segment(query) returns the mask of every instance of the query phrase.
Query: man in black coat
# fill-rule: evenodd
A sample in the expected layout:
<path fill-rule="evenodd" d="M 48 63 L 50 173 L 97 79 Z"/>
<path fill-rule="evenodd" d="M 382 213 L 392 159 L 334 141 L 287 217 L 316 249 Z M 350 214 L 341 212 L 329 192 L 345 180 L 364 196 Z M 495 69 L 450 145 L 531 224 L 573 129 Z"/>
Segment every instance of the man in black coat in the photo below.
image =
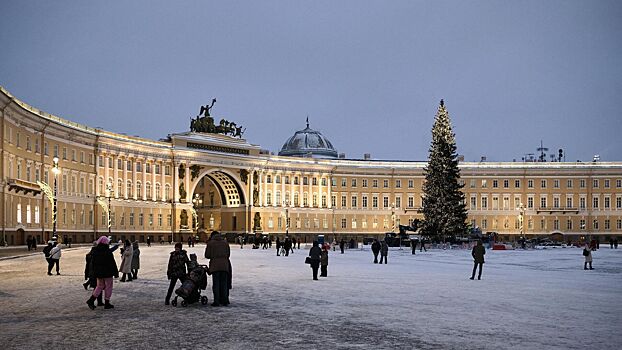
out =
<path fill-rule="evenodd" d="M 374 239 L 374 241 L 371 246 L 371 249 L 374 255 L 374 263 L 378 263 L 378 255 L 380 251 L 381 247 L 381 246 L 378 240 L 376 239 Z"/>
<path fill-rule="evenodd" d="M 479 281 L 481 279 L 482 269 L 484 261 L 485 249 L 483 245 L 481 240 L 477 240 L 477 245 L 473 247 L 472 252 L 472 256 L 474 259 L 474 265 L 472 273 L 472 276 L 469 278 L 472 280 L 474 279 L 475 273 L 478 266 L 479 266 L 479 270 L 478 279 Z"/>

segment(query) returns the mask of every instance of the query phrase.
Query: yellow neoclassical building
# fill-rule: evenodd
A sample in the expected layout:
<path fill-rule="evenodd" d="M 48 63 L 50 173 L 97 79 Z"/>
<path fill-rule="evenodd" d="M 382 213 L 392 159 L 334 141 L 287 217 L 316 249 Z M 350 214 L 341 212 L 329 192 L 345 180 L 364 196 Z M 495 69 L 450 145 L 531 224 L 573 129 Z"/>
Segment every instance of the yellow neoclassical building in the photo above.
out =
<path fill-rule="evenodd" d="M 55 229 L 60 239 L 70 239 L 74 242 L 89 242 L 108 232 L 116 239 L 186 240 L 188 236 L 214 229 L 237 235 L 258 232 L 281 235 L 286 233 L 307 241 L 317 235 L 360 238 L 383 234 L 422 216 L 421 207 L 424 162 L 341 159 L 328 139 L 308 126 L 287 139 L 277 157 L 242 138 L 194 131 L 170 136 L 165 140 L 157 141 L 128 136 L 82 125 L 41 111 L 19 100 L 0 86 L 0 100 L 2 163 L 0 174 L 2 181 L 0 220 L 2 224 L 2 240 L 11 245 L 25 244 L 27 237 L 34 236 L 41 242 L 50 238 Z M 569 238 L 588 235 L 606 237 L 622 235 L 622 162 L 459 162 L 470 223 L 485 232 L 494 230 L 507 240 L 518 237 L 522 228 L 527 236 L 561 234 Z"/>

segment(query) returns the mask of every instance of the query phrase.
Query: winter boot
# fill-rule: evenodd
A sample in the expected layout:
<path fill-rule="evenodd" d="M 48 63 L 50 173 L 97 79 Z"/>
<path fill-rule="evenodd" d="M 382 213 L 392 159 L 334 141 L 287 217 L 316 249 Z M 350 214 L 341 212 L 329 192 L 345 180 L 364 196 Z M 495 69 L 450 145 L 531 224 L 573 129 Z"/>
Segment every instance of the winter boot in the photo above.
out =
<path fill-rule="evenodd" d="M 88 306 L 91 310 L 94 310 L 96 307 L 94 303 L 94 302 L 96 299 L 95 297 L 91 295 L 91 296 L 86 302 Z"/>
<path fill-rule="evenodd" d="M 112 304 L 111 305 L 109 300 L 105 300 L 104 310 L 105 309 L 112 309 L 115 307 Z"/>
<path fill-rule="evenodd" d="M 127 274 L 123 273 L 122 278 L 121 277 L 120 282 L 125 282 L 126 280 L 126 275 Z"/>
<path fill-rule="evenodd" d="M 102 292 L 97 298 L 97 306 L 103 306 L 105 305 L 103 301 L 102 295 L 104 294 Z"/>
<path fill-rule="evenodd" d="M 588 270 L 587 266 L 587 262 L 585 262 L 584 265 L 584 270 Z"/>

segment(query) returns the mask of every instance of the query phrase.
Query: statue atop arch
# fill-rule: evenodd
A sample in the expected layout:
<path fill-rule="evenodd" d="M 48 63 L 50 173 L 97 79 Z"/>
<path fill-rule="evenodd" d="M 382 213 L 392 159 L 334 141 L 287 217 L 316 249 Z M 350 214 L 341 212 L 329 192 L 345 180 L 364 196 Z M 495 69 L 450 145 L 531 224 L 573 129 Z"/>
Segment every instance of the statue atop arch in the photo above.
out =
<path fill-rule="evenodd" d="M 241 138 L 246 129 L 241 126 L 237 126 L 237 124 L 224 119 L 221 119 L 219 123 L 215 125 L 215 120 L 211 115 L 211 111 L 217 99 L 213 98 L 211 103 L 204 106 L 201 106 L 199 114 L 196 118 L 191 118 L 190 127 L 190 132 L 207 133 L 211 133 L 227 135 Z"/>

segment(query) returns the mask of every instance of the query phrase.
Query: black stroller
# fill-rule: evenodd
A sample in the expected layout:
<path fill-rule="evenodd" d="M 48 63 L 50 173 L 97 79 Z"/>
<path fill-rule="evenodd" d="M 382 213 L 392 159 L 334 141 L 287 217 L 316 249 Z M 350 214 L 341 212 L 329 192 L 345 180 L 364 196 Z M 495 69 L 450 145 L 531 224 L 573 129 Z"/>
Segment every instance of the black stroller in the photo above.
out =
<path fill-rule="evenodd" d="M 181 305 L 185 307 L 190 304 L 200 301 L 202 305 L 206 305 L 208 302 L 207 296 L 201 296 L 201 291 L 207 289 L 207 275 L 208 269 L 207 265 L 201 265 L 197 263 L 196 253 L 189 256 L 191 260 L 188 264 L 188 273 L 182 285 L 175 291 L 176 297 L 171 301 L 171 305 L 175 307 L 177 306 L 177 301 L 178 297 L 182 297 Z"/>

